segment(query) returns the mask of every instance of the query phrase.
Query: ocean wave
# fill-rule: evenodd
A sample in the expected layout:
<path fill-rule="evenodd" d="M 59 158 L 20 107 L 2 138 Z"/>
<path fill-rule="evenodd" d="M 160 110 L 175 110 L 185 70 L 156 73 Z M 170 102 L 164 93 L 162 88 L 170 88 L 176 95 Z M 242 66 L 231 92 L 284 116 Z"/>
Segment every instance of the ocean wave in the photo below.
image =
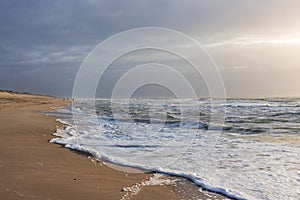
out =
<path fill-rule="evenodd" d="M 296 191 L 300 186 L 298 169 L 300 165 L 299 159 L 300 155 L 300 148 L 289 146 L 288 143 L 271 143 L 261 140 L 248 139 L 248 135 L 259 135 L 275 137 L 274 134 L 284 137 L 284 134 L 299 136 L 300 130 L 300 118 L 299 102 L 279 100 L 230 100 L 215 107 L 217 109 L 226 106 L 226 118 L 223 124 L 210 124 L 210 115 L 211 103 L 201 100 L 198 105 L 191 104 L 192 101 L 181 100 L 181 106 L 169 100 L 165 101 L 156 100 L 152 101 L 141 100 L 133 102 L 130 112 L 126 113 L 127 104 L 121 101 L 117 103 L 115 109 L 118 113 L 113 113 L 109 101 L 96 102 L 98 121 L 97 125 L 90 121 L 93 106 L 82 103 L 76 104 L 76 110 L 70 107 L 62 108 L 59 112 L 70 113 L 76 116 L 79 124 L 75 124 L 72 118 L 62 118 L 62 122 L 69 125 L 66 129 L 57 131 L 58 138 L 53 138 L 51 142 L 57 143 L 69 148 L 87 152 L 99 159 L 122 165 L 184 177 L 189 179 L 204 189 L 220 193 L 235 199 L 296 199 L 300 196 Z"/>

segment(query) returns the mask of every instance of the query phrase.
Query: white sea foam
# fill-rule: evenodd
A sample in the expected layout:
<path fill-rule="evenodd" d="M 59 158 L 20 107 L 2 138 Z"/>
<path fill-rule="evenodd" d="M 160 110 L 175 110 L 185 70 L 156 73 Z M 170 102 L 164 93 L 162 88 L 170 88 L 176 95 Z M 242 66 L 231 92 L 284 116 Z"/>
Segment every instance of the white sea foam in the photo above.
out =
<path fill-rule="evenodd" d="M 184 119 L 177 115 L 171 117 L 169 122 L 162 124 L 157 118 L 155 123 L 149 123 L 147 117 L 142 113 L 143 109 L 135 108 L 132 113 L 139 113 L 130 119 L 122 118 L 115 120 L 106 111 L 99 115 L 97 126 L 91 120 L 91 112 L 86 108 L 91 108 L 83 103 L 75 110 L 71 111 L 69 106 L 58 111 L 76 115 L 79 125 L 75 125 L 72 118 L 63 118 L 62 123 L 70 125 L 64 130 L 58 130 L 57 134 L 58 138 L 54 138 L 50 142 L 61 144 L 69 148 L 87 152 L 99 159 L 117 164 L 135 167 L 147 170 L 161 172 L 188 178 L 203 188 L 220 193 L 232 198 L 241 199 L 300 199 L 300 193 L 300 148 L 291 146 L 287 143 L 256 141 L 244 134 L 284 134 L 289 133 L 299 137 L 299 119 L 300 109 L 298 101 L 283 101 L 233 100 L 226 104 L 228 111 L 226 126 L 230 127 L 227 131 L 213 130 L 207 130 L 202 126 L 195 127 L 194 118 Z M 155 108 L 156 105 L 170 105 L 170 103 L 159 100 L 146 103 L 140 102 L 133 105 L 153 105 L 152 111 L 159 113 Z M 205 102 L 201 102 L 202 113 L 207 113 L 209 109 Z M 166 113 L 176 113 L 176 106 L 174 102 Z M 184 107 L 192 111 L 196 106 L 183 102 Z M 105 102 L 97 104 L 100 111 L 107 108 Z M 204 118 L 203 124 L 207 123 Z M 175 125 L 179 122 L 180 126 Z M 178 117 L 179 121 L 174 117 Z"/>

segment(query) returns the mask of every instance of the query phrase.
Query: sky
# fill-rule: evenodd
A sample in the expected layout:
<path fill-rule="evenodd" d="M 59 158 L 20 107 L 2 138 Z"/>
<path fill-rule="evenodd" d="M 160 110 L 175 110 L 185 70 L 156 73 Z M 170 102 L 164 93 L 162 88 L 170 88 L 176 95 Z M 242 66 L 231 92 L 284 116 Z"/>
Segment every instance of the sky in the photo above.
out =
<path fill-rule="evenodd" d="M 103 0 L 99 1 L 93 0 L 59 0 L 55 1 L 45 0 L 41 1 L 33 0 L 0 0 L 0 88 L 23 92 L 30 92 L 65 97 L 72 96 L 73 85 L 76 74 L 83 60 L 97 44 L 115 34 L 129 29 L 143 27 L 162 27 L 176 30 L 188 35 L 195 39 L 204 46 L 217 65 L 224 81 L 227 97 L 263 97 L 286 96 L 300 96 L 300 0 L 264 0 L 247 0 L 243 1 L 237 0 L 158 0 L 144 1 L 140 0 L 122 1 Z M 111 84 L 105 81 L 98 87 L 108 91 Z"/>

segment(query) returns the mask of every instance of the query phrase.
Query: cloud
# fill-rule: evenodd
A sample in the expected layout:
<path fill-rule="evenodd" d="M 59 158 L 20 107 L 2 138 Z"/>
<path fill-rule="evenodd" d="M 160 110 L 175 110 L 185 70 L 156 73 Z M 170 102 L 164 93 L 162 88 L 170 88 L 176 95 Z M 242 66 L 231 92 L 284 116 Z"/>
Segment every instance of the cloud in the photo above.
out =
<path fill-rule="evenodd" d="M 37 91 L 48 94 L 57 95 L 56 89 L 63 83 L 68 90 L 60 91 L 59 94 L 71 95 L 72 81 L 83 58 L 100 42 L 114 34 L 132 28 L 148 26 L 154 26 L 170 28 L 183 32 L 197 39 L 200 43 L 207 44 L 207 47 L 222 48 L 229 45 L 250 46 L 264 45 L 299 44 L 299 37 L 282 37 L 291 34 L 300 35 L 300 17 L 300 1 L 294 0 L 280 1 L 282 0 L 270 0 L 262 1 L 258 0 L 246 1 L 230 0 L 226 1 L 196 0 L 158 0 L 148 1 L 134 0 L 130 1 L 90 0 L 83 1 L 79 0 L 70 1 L 64 0 L 56 1 L 46 0 L 42 1 L 28 0 L 1 0 L 0 5 L 0 88 L 13 89 L 20 89 L 30 91 Z M 251 67 L 251 63 L 229 63 L 228 66 L 243 65 Z M 38 84 L 38 80 L 44 82 L 48 84 Z M 227 53 L 223 53 L 222 57 L 226 57 Z M 22 86 L 27 81 L 26 88 Z M 252 60 L 249 56 L 245 60 Z M 259 38 L 250 37 L 254 35 Z"/>
<path fill-rule="evenodd" d="M 300 36 L 296 37 L 292 37 L 286 36 L 288 37 L 282 37 L 282 36 L 277 38 L 263 37 L 253 37 L 241 38 L 237 38 L 229 40 L 222 41 L 209 44 L 205 44 L 204 46 L 209 48 L 210 47 L 216 47 L 232 45 L 240 46 L 253 45 L 291 45 L 289 44 L 299 45 L 300 43 Z"/>

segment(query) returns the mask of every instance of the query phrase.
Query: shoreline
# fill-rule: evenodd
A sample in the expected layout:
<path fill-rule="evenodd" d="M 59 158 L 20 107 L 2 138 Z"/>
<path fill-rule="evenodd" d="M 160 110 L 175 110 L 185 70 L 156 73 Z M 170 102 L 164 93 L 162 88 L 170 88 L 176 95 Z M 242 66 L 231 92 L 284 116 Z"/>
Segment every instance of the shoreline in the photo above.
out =
<path fill-rule="evenodd" d="M 72 150 L 49 142 L 54 136 L 52 134 L 56 132 L 57 128 L 62 128 L 64 125 L 56 121 L 56 117 L 38 112 L 45 111 L 52 111 L 51 107 L 57 107 L 69 104 L 70 101 L 47 96 L 2 92 L 0 90 L 0 120 L 1 124 L 0 171 L 2 179 L 0 185 L 0 199 L 7 199 L 35 198 L 42 199 L 100 199 L 133 199 L 182 199 L 181 195 L 187 195 L 182 198 L 188 198 L 188 195 L 196 195 L 201 198 L 222 199 L 226 198 L 222 196 L 214 193 L 204 191 L 198 193 L 198 187 L 183 178 L 181 182 L 174 184 L 166 184 L 158 185 L 144 184 L 152 178 L 157 176 L 156 173 L 128 173 L 119 171 L 108 166 L 103 161 L 97 161 L 86 153 Z M 161 176 L 162 181 L 175 179 L 175 177 Z M 137 186 L 139 190 L 134 190 Z"/>

